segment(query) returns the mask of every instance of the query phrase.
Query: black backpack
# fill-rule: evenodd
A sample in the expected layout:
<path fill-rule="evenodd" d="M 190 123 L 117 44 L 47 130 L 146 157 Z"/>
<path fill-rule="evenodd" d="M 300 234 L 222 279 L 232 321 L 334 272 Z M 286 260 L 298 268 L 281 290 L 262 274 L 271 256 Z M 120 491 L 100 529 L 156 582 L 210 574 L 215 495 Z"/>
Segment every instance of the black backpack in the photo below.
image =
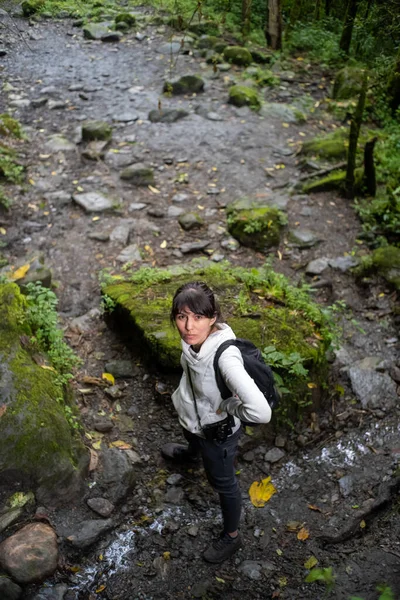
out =
<path fill-rule="evenodd" d="M 275 409 L 279 402 L 279 393 L 275 384 L 273 374 L 271 369 L 265 362 L 260 351 L 253 343 L 246 339 L 236 338 L 237 339 L 228 340 L 222 343 L 217 350 L 214 359 L 214 369 L 217 384 L 222 398 L 225 399 L 233 395 L 227 386 L 222 377 L 218 364 L 219 359 L 221 355 L 228 347 L 233 345 L 240 349 L 244 363 L 244 367 L 247 372 L 254 381 L 263 394 L 271 409 Z M 258 424 L 243 422 L 244 425 L 253 426 Z"/>

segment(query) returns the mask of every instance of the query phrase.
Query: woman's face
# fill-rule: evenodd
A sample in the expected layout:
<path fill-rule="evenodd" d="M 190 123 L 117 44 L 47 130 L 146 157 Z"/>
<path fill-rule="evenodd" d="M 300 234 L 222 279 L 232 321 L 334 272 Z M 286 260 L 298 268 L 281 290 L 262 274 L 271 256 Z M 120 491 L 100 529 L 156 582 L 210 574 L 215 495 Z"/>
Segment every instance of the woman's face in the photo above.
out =
<path fill-rule="evenodd" d="M 213 331 L 216 320 L 216 317 L 210 318 L 192 312 L 188 307 L 185 307 L 176 315 L 175 320 L 176 324 L 181 337 L 187 344 L 194 347 L 194 349 L 198 351 L 203 343 Z"/>

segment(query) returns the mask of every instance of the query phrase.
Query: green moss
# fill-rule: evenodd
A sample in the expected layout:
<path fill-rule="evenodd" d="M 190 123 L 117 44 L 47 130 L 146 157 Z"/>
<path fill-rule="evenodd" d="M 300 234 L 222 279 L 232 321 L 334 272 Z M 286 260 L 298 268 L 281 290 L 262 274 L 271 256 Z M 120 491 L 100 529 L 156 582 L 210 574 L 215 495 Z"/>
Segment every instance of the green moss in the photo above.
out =
<path fill-rule="evenodd" d="M 376 273 L 382 277 L 397 290 L 400 290 L 400 248 L 391 245 L 378 248 L 369 256 L 364 258 L 360 266 L 356 270 L 357 275 L 365 275 L 369 273 Z"/>
<path fill-rule="evenodd" d="M 271 247 L 279 244 L 281 230 L 286 221 L 286 217 L 280 210 L 275 207 L 265 206 L 253 206 L 246 202 L 245 205 L 235 202 L 227 207 L 227 217 L 228 229 L 232 236 L 236 238 L 241 244 L 255 249 L 264 252 Z"/>
<path fill-rule="evenodd" d="M 256 90 L 245 86 L 235 85 L 229 89 L 229 102 L 234 105 L 239 107 L 248 105 L 252 110 L 259 110 L 261 107 L 261 101 L 258 94 Z"/>
<path fill-rule="evenodd" d="M 175 81 L 167 81 L 164 83 L 163 92 L 167 94 L 178 95 L 183 95 L 188 94 L 199 93 L 204 90 L 204 82 L 202 78 L 196 75 L 186 75 Z"/>
<path fill-rule="evenodd" d="M 115 18 L 115 23 L 118 24 L 123 23 L 127 25 L 129 27 L 133 27 L 136 23 L 136 16 L 130 13 L 119 13 Z"/>
<path fill-rule="evenodd" d="M 335 171 L 324 177 L 304 184 L 302 191 L 307 194 L 320 192 L 327 191 L 332 191 L 337 190 L 342 191 L 344 184 L 346 175 L 346 171 Z"/>
<path fill-rule="evenodd" d="M 22 10 L 23 14 L 25 17 L 29 17 L 38 12 L 43 8 L 44 4 L 44 0 L 24 0 L 22 3 Z"/>
<path fill-rule="evenodd" d="M 12 183 L 20 183 L 22 180 L 22 175 L 25 168 L 18 162 L 17 153 L 12 149 L 3 144 L 0 144 L 0 176 Z"/>
<path fill-rule="evenodd" d="M 224 59 L 227 61 L 239 66 L 247 66 L 251 64 L 252 60 L 252 56 L 250 52 L 245 48 L 238 46 L 229 46 L 224 49 Z"/>
<path fill-rule="evenodd" d="M 333 160 L 343 159 L 344 161 L 347 157 L 348 145 L 348 138 L 349 134 L 347 128 L 340 128 L 330 133 L 323 136 L 318 136 L 304 142 L 302 146 L 301 153 L 307 155 L 312 155 L 322 159 Z"/>
<path fill-rule="evenodd" d="M 332 97 L 336 100 L 346 100 L 358 96 L 361 91 L 364 74 L 364 70 L 357 67 L 351 67 L 347 66 L 337 72 L 334 83 Z"/>
<path fill-rule="evenodd" d="M 23 133 L 22 128 L 19 122 L 6 113 L 2 113 L 4 114 L 0 114 L 0 136 L 9 137 L 13 137 L 19 139 L 23 138 Z"/>

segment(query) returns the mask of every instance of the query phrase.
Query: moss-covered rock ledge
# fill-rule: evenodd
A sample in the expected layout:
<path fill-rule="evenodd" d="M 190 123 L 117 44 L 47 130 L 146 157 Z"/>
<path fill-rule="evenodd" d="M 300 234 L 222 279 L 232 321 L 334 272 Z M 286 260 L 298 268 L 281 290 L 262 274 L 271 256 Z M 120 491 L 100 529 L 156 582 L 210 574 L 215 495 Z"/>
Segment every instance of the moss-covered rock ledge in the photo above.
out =
<path fill-rule="evenodd" d="M 118 318 L 125 330 L 131 326 L 133 343 L 162 367 L 169 369 L 179 368 L 180 342 L 176 329 L 171 326 L 169 319 L 170 306 L 174 292 L 182 283 L 193 280 L 204 280 L 217 293 L 223 312 L 224 319 L 231 325 L 237 336 L 251 339 L 260 349 L 275 347 L 277 352 L 269 355 L 275 362 L 275 370 L 282 378 L 281 387 L 286 388 L 287 408 L 310 403 L 312 391 L 319 388 L 326 375 L 326 365 L 325 352 L 330 340 L 331 334 L 326 324 L 324 313 L 310 299 L 306 292 L 292 286 L 284 276 L 274 272 L 267 266 L 259 270 L 234 267 L 227 263 L 215 265 L 207 263 L 203 265 L 190 265 L 169 270 L 143 268 L 137 271 L 128 279 L 116 278 L 105 285 L 103 291 L 115 304 Z M 301 365 L 309 372 L 302 373 Z"/>
<path fill-rule="evenodd" d="M 31 332 L 26 320 L 27 302 L 15 283 L 0 284 L 0 481 L 6 480 L 8 474 L 12 476 L 12 481 L 35 487 L 37 500 L 51 506 L 73 500 L 79 494 L 82 482 L 81 471 L 85 463 L 87 454 L 84 447 L 72 432 L 62 405 L 57 400 L 61 390 L 55 383 L 55 372 L 49 364 L 44 355 L 38 355 L 37 348 L 31 348 L 30 339 Z"/>

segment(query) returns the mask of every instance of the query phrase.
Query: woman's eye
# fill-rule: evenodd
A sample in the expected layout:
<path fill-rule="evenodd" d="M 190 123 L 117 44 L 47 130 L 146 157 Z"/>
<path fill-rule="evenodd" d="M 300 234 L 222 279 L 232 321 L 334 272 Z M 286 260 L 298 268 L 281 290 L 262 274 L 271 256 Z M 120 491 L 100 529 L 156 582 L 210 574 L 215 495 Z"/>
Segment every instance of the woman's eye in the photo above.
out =
<path fill-rule="evenodd" d="M 203 315 L 197 315 L 195 316 L 196 320 L 201 320 L 203 317 Z"/>

